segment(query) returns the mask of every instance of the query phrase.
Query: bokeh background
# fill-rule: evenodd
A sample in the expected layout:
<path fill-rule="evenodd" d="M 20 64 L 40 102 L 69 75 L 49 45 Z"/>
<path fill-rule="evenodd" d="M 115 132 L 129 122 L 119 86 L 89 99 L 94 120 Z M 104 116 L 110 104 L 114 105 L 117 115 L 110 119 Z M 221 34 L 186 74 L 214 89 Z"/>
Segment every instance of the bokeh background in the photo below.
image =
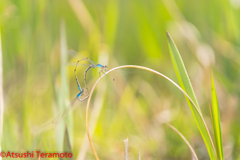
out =
<path fill-rule="evenodd" d="M 22 152 L 39 150 L 43 152 L 62 152 L 64 147 L 63 139 L 65 130 L 65 123 L 67 123 L 71 148 L 75 159 L 95 159 L 87 141 L 85 122 L 86 102 L 76 102 L 74 109 L 60 124 L 55 127 L 50 122 L 63 111 L 78 92 L 74 71 L 74 64 L 83 56 L 88 57 L 95 62 L 106 65 L 110 68 L 128 64 L 144 66 L 159 71 L 178 83 L 169 53 L 166 35 L 166 30 L 172 36 L 181 54 L 205 119 L 211 131 L 211 124 L 209 110 L 211 91 L 210 74 L 212 70 L 215 80 L 220 109 L 224 152 L 225 159 L 240 159 L 239 117 L 240 73 L 240 0 L 205 1 L 175 0 L 132 0 L 128 1 L 112 0 L 103 0 L 99 1 L 89 0 L 40 0 L 36 1 L 24 0 L 0 0 L 0 22 L 3 69 L 3 97 L 4 101 L 3 134 L 1 145 L 3 151 L 9 151 Z M 138 151 L 141 143 L 142 159 L 191 159 L 191 153 L 184 141 L 164 123 L 168 122 L 177 128 L 189 141 L 196 151 L 200 160 L 209 159 L 207 151 L 190 110 L 182 93 L 166 80 L 151 73 L 135 69 L 122 69 L 105 76 L 98 85 L 91 100 L 90 111 L 90 129 L 93 138 L 93 142 L 100 159 L 124 159 L 124 139 L 129 138 L 129 159 L 137 159 Z M 99 69 L 91 69 L 87 76 L 87 83 L 90 91 L 95 81 L 99 78 Z M 77 72 L 78 78 L 82 87 L 84 87 L 83 77 L 86 66 L 79 66 Z M 67 52 L 72 49 L 78 53 Z"/>

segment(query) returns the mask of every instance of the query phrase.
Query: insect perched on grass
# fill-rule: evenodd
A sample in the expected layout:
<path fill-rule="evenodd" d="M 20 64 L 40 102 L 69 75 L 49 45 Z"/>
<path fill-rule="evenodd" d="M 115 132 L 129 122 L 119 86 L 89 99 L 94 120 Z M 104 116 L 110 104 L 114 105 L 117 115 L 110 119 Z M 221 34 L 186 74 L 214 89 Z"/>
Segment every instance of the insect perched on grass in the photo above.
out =
<path fill-rule="evenodd" d="M 76 78 L 75 76 L 78 86 L 79 84 L 78 79 L 76 73 L 76 69 L 78 65 L 79 62 L 85 60 L 87 60 L 92 64 L 90 65 L 89 66 L 85 71 L 84 80 L 85 86 L 86 91 L 87 89 L 87 94 L 90 94 L 88 92 L 88 88 L 86 82 L 86 77 L 87 73 L 90 68 L 101 68 L 100 72 L 99 73 L 100 77 L 101 75 L 101 71 L 104 75 L 105 70 L 106 72 L 108 67 L 107 66 L 107 65 L 104 66 L 100 64 L 96 64 L 96 66 L 89 58 L 86 58 L 82 59 L 78 61 L 77 62 L 75 69 L 75 74 Z"/>
<path fill-rule="evenodd" d="M 99 76 L 101 72 L 103 73 L 107 70 L 107 66 L 101 65 L 102 64 L 97 64 L 95 65 L 89 58 L 85 57 L 80 60 L 77 61 L 76 66 L 74 70 L 75 74 L 75 78 L 78 86 L 79 91 L 80 91 L 77 95 L 71 102 L 67 108 L 55 118 L 52 122 L 53 125 L 56 125 L 60 123 L 63 119 L 63 118 L 67 116 L 69 112 L 73 109 L 74 104 L 78 98 L 79 101 L 83 101 L 87 99 L 89 95 L 87 86 L 86 81 L 86 77 L 87 73 L 90 68 L 99 68 L 102 70 L 99 72 Z M 77 77 L 77 73 L 76 71 L 79 63 L 84 60 L 88 60 L 91 64 L 83 64 L 88 66 L 88 67 L 85 71 L 84 79 L 85 87 L 85 88 L 87 92 L 87 96 L 82 99 L 80 97 L 83 95 L 85 95 L 85 90 L 81 88 L 80 84 Z M 70 52 L 76 52 L 74 51 L 70 50 L 72 51 Z"/>
<path fill-rule="evenodd" d="M 101 76 L 101 71 L 104 75 L 104 72 L 106 72 L 108 67 L 107 65 L 96 64 L 91 60 L 87 57 L 85 57 L 77 61 L 76 66 L 74 72 L 75 70 L 75 77 L 79 88 L 79 84 L 76 72 L 76 70 L 78 66 L 81 61 L 87 60 L 92 64 L 83 64 L 81 65 L 85 65 L 89 67 L 85 70 L 84 80 L 85 86 L 85 88 L 87 92 L 87 94 L 89 94 L 88 92 L 88 88 L 86 82 L 86 77 L 87 73 L 90 68 L 99 68 L 101 69 L 99 73 L 99 76 Z M 72 50 L 69 51 L 71 52 L 73 52 L 78 53 Z"/>

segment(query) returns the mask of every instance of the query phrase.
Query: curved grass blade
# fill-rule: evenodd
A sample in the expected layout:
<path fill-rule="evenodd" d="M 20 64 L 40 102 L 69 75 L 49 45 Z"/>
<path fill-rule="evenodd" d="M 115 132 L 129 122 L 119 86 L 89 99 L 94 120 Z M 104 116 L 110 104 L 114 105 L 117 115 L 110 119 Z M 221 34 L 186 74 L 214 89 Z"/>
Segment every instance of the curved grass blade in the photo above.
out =
<path fill-rule="evenodd" d="M 210 134 L 204 124 L 203 121 L 200 116 L 201 112 L 194 92 L 188 75 L 181 57 L 177 48 L 171 37 L 167 31 L 167 35 L 169 47 L 171 58 L 177 77 L 181 87 L 183 88 L 193 101 L 198 108 L 200 112 L 199 114 L 198 112 L 196 109 L 187 98 L 186 96 L 185 96 L 189 105 L 196 122 L 202 137 L 204 141 L 210 157 L 213 160 L 217 159 L 216 154 L 215 148 L 212 140 Z"/>
<path fill-rule="evenodd" d="M 181 133 L 181 132 L 178 131 L 175 127 L 170 124 L 166 123 L 166 125 L 167 125 L 174 131 L 182 138 L 189 148 L 191 152 L 193 157 L 194 157 L 195 160 L 198 160 L 198 158 L 193 148 L 187 140 Z"/>
<path fill-rule="evenodd" d="M 213 76 L 211 73 L 212 94 L 212 109 L 210 106 L 211 116 L 211 117 L 213 128 L 214 137 L 216 150 L 218 158 L 218 159 L 223 160 L 223 152 L 222 137 L 220 121 L 220 116 L 218 102 L 215 86 Z"/>
<path fill-rule="evenodd" d="M 205 128 L 213 147 L 215 150 L 213 142 L 212 141 L 206 124 L 203 117 L 198 108 L 193 101 L 185 91 L 177 84 L 172 80 L 163 74 L 159 72 L 149 68 L 141 66 L 133 65 L 123 65 L 125 66 L 120 66 L 113 68 L 109 70 L 98 79 L 93 86 L 91 91 L 88 97 L 87 105 L 86 110 L 86 128 L 87 134 L 91 148 L 93 152 L 95 159 L 99 160 L 98 156 L 95 149 L 93 145 L 93 143 L 89 130 L 89 108 L 91 99 L 93 95 L 93 93 L 97 85 L 101 80 L 102 79 L 108 74 L 114 71 L 125 68 L 135 68 L 148 71 L 164 78 L 170 82 L 186 96 L 189 100 L 195 109 L 196 112 L 201 119 L 203 121 L 201 121 Z M 215 153 L 215 151 L 214 149 L 214 153 Z"/>

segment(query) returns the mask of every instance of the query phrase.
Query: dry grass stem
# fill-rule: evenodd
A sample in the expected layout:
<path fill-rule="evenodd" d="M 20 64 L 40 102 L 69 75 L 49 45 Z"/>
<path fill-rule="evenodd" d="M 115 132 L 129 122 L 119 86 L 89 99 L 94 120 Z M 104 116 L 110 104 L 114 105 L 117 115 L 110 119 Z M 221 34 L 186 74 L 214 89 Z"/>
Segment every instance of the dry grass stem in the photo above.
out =
<path fill-rule="evenodd" d="M 102 85 L 98 87 L 98 90 L 96 95 L 96 99 L 94 100 L 93 109 L 91 113 L 90 123 L 91 123 L 90 129 L 92 130 L 90 132 L 91 136 L 94 132 L 95 131 L 97 122 L 100 115 L 101 110 L 103 106 L 105 93 L 106 91 L 106 84 L 102 84 Z M 85 160 L 86 154 L 89 148 L 88 138 L 87 133 L 85 133 L 83 141 L 82 146 L 79 151 L 79 156 L 78 154 L 77 160 Z"/>
<path fill-rule="evenodd" d="M 197 156 L 193 148 L 187 140 L 181 133 L 181 132 L 178 131 L 175 127 L 170 124 L 166 123 L 169 127 L 177 133 L 185 142 L 191 151 L 192 155 L 195 159 L 196 160 L 198 160 Z"/>
<path fill-rule="evenodd" d="M 141 145 L 140 143 L 138 156 L 137 160 L 141 160 Z"/>
<path fill-rule="evenodd" d="M 124 140 L 125 146 L 125 160 L 128 160 L 128 138 Z"/>
<path fill-rule="evenodd" d="M 104 74 L 97 80 L 92 88 L 91 93 L 90 91 L 89 98 L 87 103 L 86 116 L 86 129 L 89 141 L 91 147 L 93 152 L 96 159 L 96 160 L 100 160 L 99 159 L 96 152 L 92 142 L 90 133 L 89 132 L 89 123 L 88 119 L 89 115 L 88 116 L 89 112 L 90 102 L 92 97 L 93 91 L 94 91 L 96 86 L 101 79 L 109 73 L 119 69 L 128 68 L 133 68 L 140 69 L 144 70 L 149 71 L 160 76 L 164 78 L 170 82 L 178 88 L 189 100 L 195 108 L 197 112 L 201 118 L 203 122 L 209 136 L 211 141 L 212 146 L 214 147 L 213 141 L 212 140 L 207 126 L 198 108 L 193 101 L 189 96 L 182 88 L 169 78 L 166 76 L 152 69 L 146 67 L 134 65 L 126 65 L 122 66 L 116 67 L 108 71 Z"/>

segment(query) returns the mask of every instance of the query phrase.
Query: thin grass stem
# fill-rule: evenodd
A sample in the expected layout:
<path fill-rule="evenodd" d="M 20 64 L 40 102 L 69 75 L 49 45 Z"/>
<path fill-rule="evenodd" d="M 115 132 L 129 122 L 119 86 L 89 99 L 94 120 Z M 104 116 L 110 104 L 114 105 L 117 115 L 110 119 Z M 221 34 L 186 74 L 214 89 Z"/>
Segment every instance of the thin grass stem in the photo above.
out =
<path fill-rule="evenodd" d="M 192 155 L 195 159 L 196 160 L 198 160 L 198 158 L 193 148 L 187 140 L 181 133 L 181 132 L 178 131 L 175 127 L 168 123 L 165 124 L 167 125 L 179 135 L 185 142 L 191 151 Z"/>
<path fill-rule="evenodd" d="M 128 160 L 128 138 L 124 140 L 125 146 L 125 160 Z"/>
<path fill-rule="evenodd" d="M 169 78 L 161 73 L 158 72 L 152 69 L 146 67 L 134 65 L 125 65 L 123 66 L 115 67 L 108 71 L 104 74 L 97 80 L 93 86 L 91 91 L 89 95 L 89 98 L 87 103 L 86 116 L 86 129 L 89 141 L 91 147 L 93 152 L 96 159 L 96 160 L 100 160 L 99 159 L 96 152 L 94 147 L 93 144 L 89 131 L 89 122 L 88 122 L 90 103 L 92 96 L 96 86 L 100 80 L 104 77 L 109 73 L 119 69 L 126 68 L 133 68 L 140 69 L 144 70 L 149 71 L 160 76 L 164 78 L 170 82 L 178 88 L 189 100 L 195 108 L 200 117 L 203 122 L 204 125 L 206 129 L 211 142 L 213 148 L 215 149 L 214 146 L 212 139 L 209 132 L 208 128 L 204 119 L 198 108 L 193 101 L 189 96 L 182 88 Z"/>

